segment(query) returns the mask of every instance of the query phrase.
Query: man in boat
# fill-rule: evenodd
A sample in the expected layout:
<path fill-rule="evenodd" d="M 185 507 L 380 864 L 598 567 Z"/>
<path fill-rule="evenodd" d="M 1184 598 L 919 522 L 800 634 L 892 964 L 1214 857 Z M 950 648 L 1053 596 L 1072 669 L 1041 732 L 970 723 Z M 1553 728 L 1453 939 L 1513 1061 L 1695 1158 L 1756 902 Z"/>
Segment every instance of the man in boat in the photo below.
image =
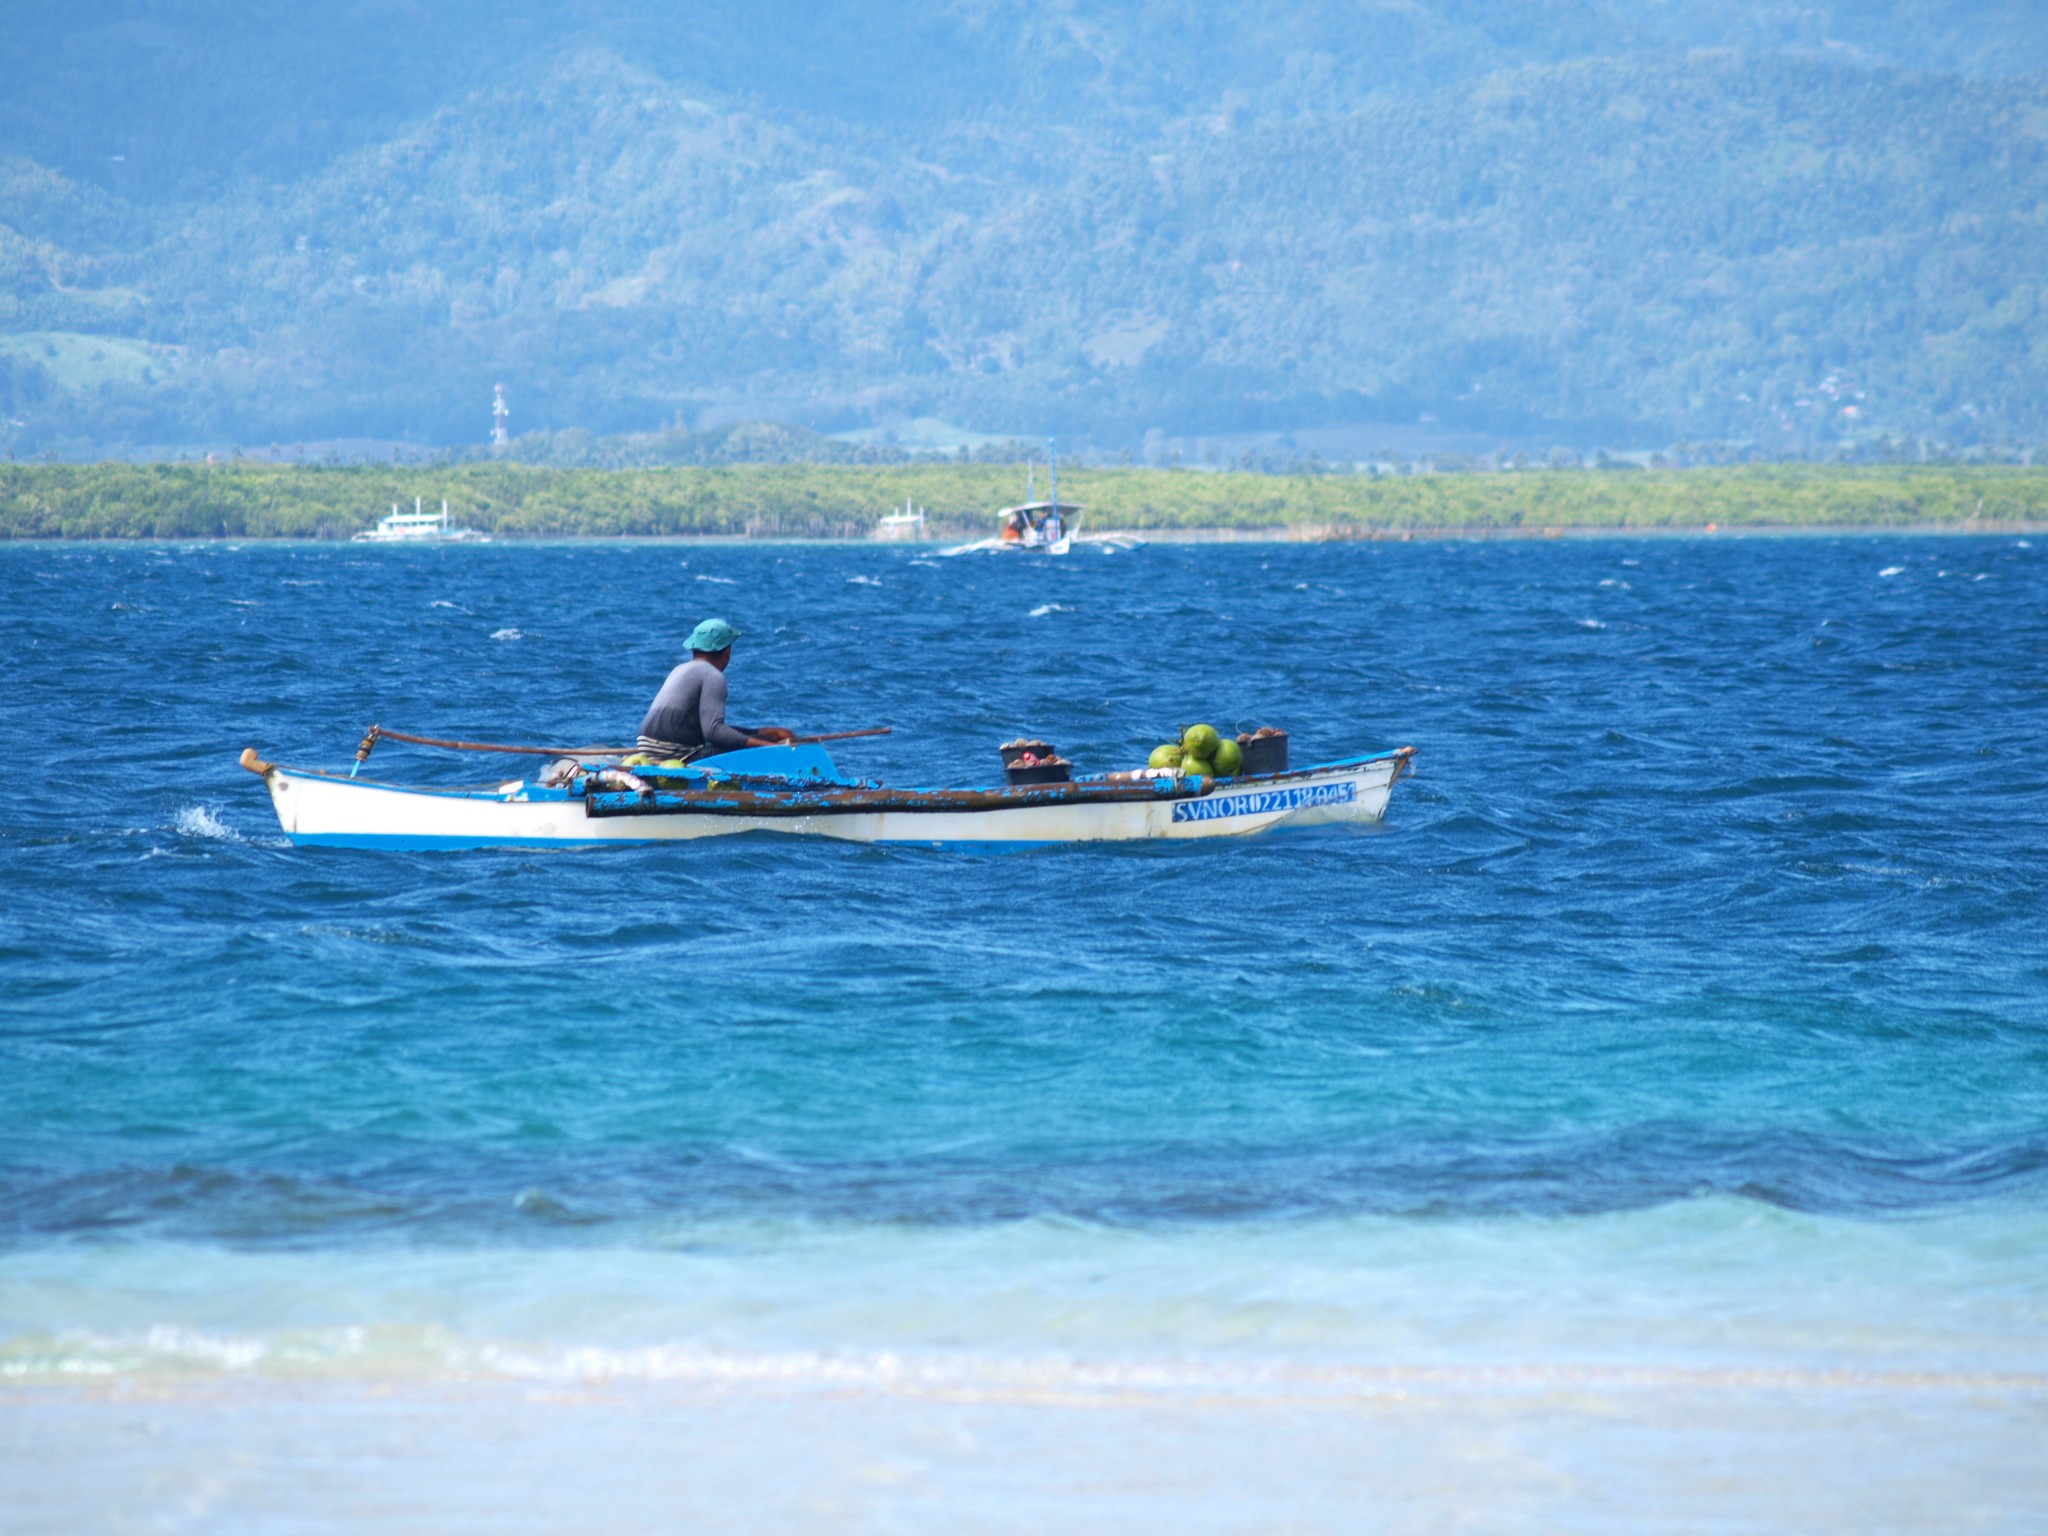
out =
<path fill-rule="evenodd" d="M 671 670 L 638 729 L 637 752 L 663 760 L 692 758 L 749 747 L 773 745 L 790 740 L 793 732 L 781 727 L 740 728 L 726 723 L 727 683 L 724 674 L 740 631 L 723 619 L 713 618 L 702 621 L 688 638 L 691 660 Z"/>

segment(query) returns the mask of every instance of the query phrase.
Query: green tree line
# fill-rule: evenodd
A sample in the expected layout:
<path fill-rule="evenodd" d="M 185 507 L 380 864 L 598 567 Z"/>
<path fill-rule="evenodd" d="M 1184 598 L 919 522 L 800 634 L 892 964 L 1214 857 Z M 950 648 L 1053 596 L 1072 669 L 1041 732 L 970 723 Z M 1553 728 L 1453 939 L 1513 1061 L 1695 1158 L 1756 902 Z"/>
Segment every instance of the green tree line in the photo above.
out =
<path fill-rule="evenodd" d="M 12 539 L 344 538 L 369 528 L 394 504 L 447 502 L 453 523 L 508 537 L 617 536 L 858 537 L 906 500 L 927 509 L 934 533 L 993 533 L 995 511 L 1021 493 L 1015 466 L 949 463 L 881 466 L 771 465 L 601 470 L 494 464 L 411 468 L 110 463 L 0 466 L 0 537 Z M 1670 471 L 1544 470 L 1462 475 L 1290 476 L 1111 467 L 1074 469 L 1062 477 L 1062 495 L 1085 504 L 1083 526 L 1097 529 L 1291 531 L 1304 535 L 1492 530 L 1950 526 L 2048 522 L 2048 469 L 2007 466 L 1853 466 L 1779 465 Z"/>

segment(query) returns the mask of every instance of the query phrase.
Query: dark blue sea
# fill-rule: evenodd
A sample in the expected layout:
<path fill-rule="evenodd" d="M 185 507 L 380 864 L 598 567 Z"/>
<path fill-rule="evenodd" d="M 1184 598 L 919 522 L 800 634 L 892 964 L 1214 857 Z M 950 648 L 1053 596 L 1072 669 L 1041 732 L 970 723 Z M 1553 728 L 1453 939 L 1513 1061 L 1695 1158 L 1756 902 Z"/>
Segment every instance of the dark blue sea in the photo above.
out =
<path fill-rule="evenodd" d="M 1061 559 L 939 557 L 914 547 L 596 543 L 412 550 L 305 545 L 0 546 L 0 1378 L 17 1389 L 178 1384 L 730 1382 L 1033 1384 L 1323 1382 L 1316 1372 L 1705 1374 L 1731 1393 L 1755 1371 L 1962 1383 L 2048 1374 L 2048 552 L 2020 538 L 1849 537 L 1169 546 Z M 835 748 L 843 767 L 893 783 L 990 782 L 999 742 L 1030 732 L 1092 770 L 1136 766 L 1181 723 L 1285 726 L 1297 762 L 1414 744 L 1384 825 L 1169 846 L 1079 846 L 1000 856 L 762 837 L 601 851 L 406 853 L 293 849 L 238 754 L 342 767 L 370 722 L 433 735 L 531 742 L 626 740 L 694 623 L 713 614 L 737 623 L 731 714 L 744 723 L 895 732 Z M 521 767 L 384 743 L 380 777 L 495 782 Z"/>

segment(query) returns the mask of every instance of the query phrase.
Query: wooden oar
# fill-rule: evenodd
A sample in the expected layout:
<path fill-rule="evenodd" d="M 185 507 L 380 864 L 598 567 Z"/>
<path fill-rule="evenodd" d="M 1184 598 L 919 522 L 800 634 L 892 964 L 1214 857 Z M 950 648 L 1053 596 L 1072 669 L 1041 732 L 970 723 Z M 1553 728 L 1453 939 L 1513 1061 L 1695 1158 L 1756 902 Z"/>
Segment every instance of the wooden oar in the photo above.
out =
<path fill-rule="evenodd" d="M 794 736 L 789 739 L 789 744 L 811 744 L 892 734 L 893 727 L 878 727 L 806 736 Z"/>

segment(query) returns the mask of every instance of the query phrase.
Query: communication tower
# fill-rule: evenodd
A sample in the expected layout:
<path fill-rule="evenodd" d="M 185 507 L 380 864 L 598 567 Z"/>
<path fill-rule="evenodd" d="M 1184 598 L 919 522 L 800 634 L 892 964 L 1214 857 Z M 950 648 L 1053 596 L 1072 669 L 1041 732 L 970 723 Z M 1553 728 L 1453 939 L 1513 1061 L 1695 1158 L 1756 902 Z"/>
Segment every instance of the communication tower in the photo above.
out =
<path fill-rule="evenodd" d="M 491 441 L 494 446 L 505 446 L 508 442 L 507 422 L 509 415 L 509 409 L 505 399 L 504 386 L 500 383 L 494 386 L 493 425 Z"/>

